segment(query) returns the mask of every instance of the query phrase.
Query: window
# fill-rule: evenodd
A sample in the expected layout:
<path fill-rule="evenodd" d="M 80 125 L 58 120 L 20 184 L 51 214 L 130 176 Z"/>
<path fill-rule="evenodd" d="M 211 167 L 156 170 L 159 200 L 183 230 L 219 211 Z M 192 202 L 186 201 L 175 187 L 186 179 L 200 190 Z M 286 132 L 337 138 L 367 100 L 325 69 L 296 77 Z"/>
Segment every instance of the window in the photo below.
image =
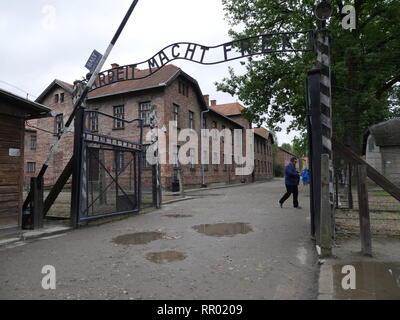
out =
<path fill-rule="evenodd" d="M 221 135 L 222 142 L 222 146 L 224 149 L 225 137 L 225 130 L 226 128 L 223 124 L 222 126 L 222 137 Z"/>
<path fill-rule="evenodd" d="M 98 114 L 95 112 L 90 112 L 89 115 L 89 130 L 95 132 L 99 131 L 98 130 Z"/>
<path fill-rule="evenodd" d="M 60 93 L 60 102 L 63 103 L 64 101 L 64 93 Z"/>
<path fill-rule="evenodd" d="M 151 169 L 152 167 L 153 166 L 149 163 L 148 159 L 149 160 L 147 156 L 147 148 L 146 151 L 144 154 L 143 169 Z"/>
<path fill-rule="evenodd" d="M 189 86 L 183 82 L 181 81 L 179 81 L 179 93 L 187 97 L 189 97 Z"/>
<path fill-rule="evenodd" d="M 122 172 L 124 169 L 124 152 L 122 151 L 116 151 L 116 170 L 114 170 L 118 173 Z"/>
<path fill-rule="evenodd" d="M 194 112 L 190 111 L 189 112 L 189 128 L 191 129 L 195 129 L 194 114 Z"/>
<path fill-rule="evenodd" d="M 121 119 L 124 119 L 124 107 L 123 105 L 121 106 L 114 106 L 114 117 Z M 120 120 L 116 119 L 114 119 L 114 129 L 123 129 L 124 127 L 124 122 Z"/>
<path fill-rule="evenodd" d="M 62 133 L 64 123 L 63 122 L 63 114 L 58 114 L 55 119 L 56 123 L 56 132 L 57 134 L 61 134 L 61 131 Z"/>
<path fill-rule="evenodd" d="M 140 103 L 139 108 L 140 114 L 140 118 L 143 119 L 143 125 L 150 125 L 150 113 L 151 109 L 150 102 L 142 102 L 144 103 Z"/>
<path fill-rule="evenodd" d="M 217 133 L 218 132 L 214 131 L 213 130 L 212 135 L 213 140 L 216 140 L 217 138 Z M 217 129 L 217 123 L 218 122 L 214 121 L 212 123 L 212 129 Z"/>
<path fill-rule="evenodd" d="M 36 150 L 37 144 L 37 136 L 31 136 L 31 150 Z"/>
<path fill-rule="evenodd" d="M 203 119 L 202 128 L 205 129 L 207 128 L 207 120 L 205 115 L 203 115 Z"/>
<path fill-rule="evenodd" d="M 173 104 L 173 121 L 176 121 L 177 123 L 178 128 L 179 126 L 179 105 L 175 104 Z"/>
<path fill-rule="evenodd" d="M 59 102 L 59 95 L 57 94 L 55 94 L 54 98 L 54 102 L 57 103 Z"/>
<path fill-rule="evenodd" d="M 36 163 L 34 162 L 27 162 L 27 172 L 30 173 L 35 173 L 36 169 Z"/>
<path fill-rule="evenodd" d="M 222 125 L 221 128 L 222 132 L 223 131 L 226 129 L 226 126 L 224 125 Z M 225 132 L 222 133 L 224 133 L 225 136 Z"/>

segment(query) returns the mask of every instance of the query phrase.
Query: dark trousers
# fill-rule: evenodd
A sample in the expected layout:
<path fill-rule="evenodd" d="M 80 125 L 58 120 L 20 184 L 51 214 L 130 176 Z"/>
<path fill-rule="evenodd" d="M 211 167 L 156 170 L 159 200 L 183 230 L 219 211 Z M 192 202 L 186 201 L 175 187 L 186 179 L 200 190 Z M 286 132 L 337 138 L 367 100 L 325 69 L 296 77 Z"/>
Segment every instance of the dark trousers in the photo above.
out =
<path fill-rule="evenodd" d="M 287 192 L 284 195 L 280 200 L 279 202 L 282 204 L 289 198 L 292 193 L 293 195 L 293 205 L 295 208 L 298 207 L 298 186 L 296 185 L 286 185 Z"/>

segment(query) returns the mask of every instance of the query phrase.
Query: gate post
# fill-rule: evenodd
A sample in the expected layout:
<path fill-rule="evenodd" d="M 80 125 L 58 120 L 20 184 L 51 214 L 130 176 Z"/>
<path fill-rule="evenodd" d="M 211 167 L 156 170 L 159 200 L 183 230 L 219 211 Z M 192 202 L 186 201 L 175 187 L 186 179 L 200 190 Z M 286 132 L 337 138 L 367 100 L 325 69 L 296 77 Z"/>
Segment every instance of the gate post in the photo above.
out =
<path fill-rule="evenodd" d="M 311 236 L 319 241 L 320 212 L 321 208 L 321 165 L 322 143 L 321 118 L 320 105 L 320 86 L 321 70 L 318 68 L 314 68 L 308 71 L 307 88 L 307 111 L 309 146 L 309 158 L 311 179 L 310 184 L 310 203 L 311 225 Z"/>
<path fill-rule="evenodd" d="M 80 107 L 77 111 L 75 116 L 74 129 L 74 139 L 73 162 L 72 180 L 71 203 L 71 225 L 74 227 L 78 227 L 80 217 L 81 213 L 82 189 L 82 165 L 84 160 L 83 157 L 83 142 L 84 112 L 84 108 Z"/>
<path fill-rule="evenodd" d="M 22 220 L 22 229 L 37 229 L 43 227 L 43 209 L 44 187 L 44 181 L 43 177 L 32 177 L 30 183 L 30 191 L 31 197 L 30 195 L 29 202 L 30 210 L 29 214 L 24 214 Z"/>
<path fill-rule="evenodd" d="M 151 143 L 156 146 L 153 151 L 156 158 L 156 164 L 152 166 L 152 192 L 153 204 L 157 209 L 161 208 L 162 198 L 161 190 L 160 163 L 160 147 L 158 133 L 158 127 L 159 123 L 156 112 L 156 107 L 153 105 L 150 115 Z"/>
<path fill-rule="evenodd" d="M 329 228 L 331 229 L 330 235 L 334 234 L 333 217 L 334 210 L 333 205 L 334 199 L 333 176 L 332 153 L 332 111 L 331 88 L 330 53 L 329 37 L 325 31 L 319 31 L 315 33 L 316 39 L 317 67 L 308 72 L 307 91 L 307 106 L 308 130 L 310 142 L 309 153 L 312 178 L 311 179 L 311 235 L 317 239 L 317 245 L 321 245 L 321 215 L 329 214 L 332 218 L 323 220 L 330 225 L 324 225 L 322 229 Z M 328 177 L 328 197 L 323 197 L 321 190 L 321 176 Z M 323 168 L 324 172 L 321 172 L 321 155 L 325 153 L 328 157 L 328 166 Z M 321 210 L 328 211 L 322 213 Z"/>
<path fill-rule="evenodd" d="M 321 70 L 320 87 L 320 105 L 321 115 L 322 137 L 323 153 L 329 154 L 329 199 L 332 209 L 332 215 L 334 212 L 334 198 L 333 175 L 334 177 L 333 168 L 332 137 L 332 102 L 331 79 L 331 64 L 330 41 L 330 37 L 326 31 L 320 31 L 316 33 L 317 40 L 316 38 L 317 58 L 318 64 Z"/>

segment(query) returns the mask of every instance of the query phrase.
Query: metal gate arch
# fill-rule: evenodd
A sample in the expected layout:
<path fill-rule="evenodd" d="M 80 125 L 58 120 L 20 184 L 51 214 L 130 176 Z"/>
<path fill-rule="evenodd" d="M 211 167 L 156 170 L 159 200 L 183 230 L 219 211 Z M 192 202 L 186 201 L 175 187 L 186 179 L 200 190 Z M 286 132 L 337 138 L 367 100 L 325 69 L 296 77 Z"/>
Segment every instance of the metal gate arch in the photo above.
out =
<path fill-rule="evenodd" d="M 73 181 L 71 216 L 76 225 L 83 221 L 103 217 L 139 211 L 141 207 L 142 195 L 142 187 L 140 181 L 140 177 L 143 167 L 143 162 L 146 146 L 143 142 L 143 119 L 124 120 L 96 110 L 86 110 L 80 106 L 77 110 L 75 117 L 75 129 L 74 152 Z M 206 46 L 194 43 L 185 42 L 175 43 L 164 48 L 151 58 L 140 63 L 122 66 L 101 72 L 88 91 L 91 91 L 118 82 L 141 79 L 151 76 L 173 60 L 182 59 L 205 65 L 211 65 L 251 56 L 275 53 L 294 52 L 313 52 L 317 54 L 317 67 L 323 65 L 324 57 L 329 57 L 329 52 L 322 50 L 318 42 L 321 37 L 320 33 L 313 30 L 295 32 L 286 32 L 260 35 L 232 41 L 216 46 Z M 88 170 L 93 163 L 88 165 L 88 156 L 96 153 L 95 149 L 130 154 L 136 163 L 135 168 L 137 172 L 133 179 L 133 183 L 137 188 L 133 196 L 118 183 L 119 174 L 112 175 L 100 158 L 95 159 L 101 168 L 115 183 L 115 210 L 111 212 L 93 212 L 93 205 L 109 187 L 99 193 L 97 197 L 89 196 L 93 190 L 93 181 L 89 179 L 92 175 Z M 319 103 L 316 103 L 314 97 L 320 93 L 320 83 L 308 79 L 307 97 L 308 119 L 311 120 L 311 113 L 316 112 L 313 121 L 308 121 L 308 130 L 312 146 L 310 162 L 314 169 L 311 170 L 312 178 L 311 207 L 311 234 L 314 236 L 319 234 L 319 205 L 315 204 L 319 201 L 321 193 L 321 177 L 319 170 L 322 146 L 318 132 L 319 124 L 315 124 L 315 119 L 321 119 L 321 111 Z M 95 114 L 128 124 L 138 122 L 139 139 L 135 140 L 126 140 L 110 135 L 99 134 L 88 129 L 86 125 L 88 116 Z M 206 61 L 207 53 L 211 50 L 218 51 L 224 57 L 216 61 Z M 119 191 L 121 191 L 121 201 L 131 205 L 129 210 L 118 210 Z M 146 65 L 148 74 L 137 74 L 138 67 L 142 64 Z M 159 177 L 153 177 L 153 183 L 159 188 Z M 159 175 L 159 167 L 153 167 L 153 174 Z M 331 114 L 327 114 L 323 119 L 330 123 Z M 153 193 L 153 199 L 159 202 L 158 195 Z M 185 50 L 179 53 L 177 49 L 187 46 Z M 236 49 L 237 55 L 232 54 Z"/>

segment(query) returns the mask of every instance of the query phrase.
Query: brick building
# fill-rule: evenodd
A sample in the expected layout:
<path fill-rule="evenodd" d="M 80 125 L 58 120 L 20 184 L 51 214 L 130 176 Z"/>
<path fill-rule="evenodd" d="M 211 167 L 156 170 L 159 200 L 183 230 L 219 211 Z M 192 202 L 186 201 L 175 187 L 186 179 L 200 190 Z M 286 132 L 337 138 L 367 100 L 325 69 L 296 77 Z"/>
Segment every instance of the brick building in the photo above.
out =
<path fill-rule="evenodd" d="M 294 154 L 281 147 L 279 147 L 276 156 L 276 160 L 277 164 L 281 165 L 282 169 L 282 176 L 284 176 L 284 171 L 286 166 L 290 163 L 290 159 L 293 157 L 299 158 Z"/>
<path fill-rule="evenodd" d="M 209 106 L 209 97 L 203 95 L 197 81 L 174 65 L 168 65 L 145 79 L 117 82 L 98 88 L 88 93 L 87 108 L 128 120 L 136 118 L 144 118 L 144 137 L 149 131 L 149 117 L 151 108 L 155 109 L 159 128 L 169 128 L 170 121 L 176 121 L 178 134 L 184 129 L 190 128 L 196 132 L 199 140 L 203 139 L 201 132 L 202 127 L 210 129 L 242 130 L 251 128 L 251 124 L 241 116 L 242 105 L 236 104 L 218 106 L 214 99 Z M 258 128 L 255 132 L 255 163 L 256 169 L 252 175 L 240 176 L 235 174 L 236 164 L 212 164 L 212 158 L 217 155 L 210 147 L 210 165 L 194 164 L 182 165 L 183 179 L 185 185 L 192 186 L 215 183 L 230 183 L 272 178 L 272 148 L 273 138 L 266 129 Z M 26 148 L 26 157 L 32 162 L 35 158 L 36 166 L 35 174 L 37 174 L 59 132 L 72 111 L 73 85 L 55 79 L 40 96 L 36 101 L 49 106 L 58 115 L 51 119 L 40 119 L 26 128 L 26 138 L 29 142 L 36 133 L 36 149 Z M 85 123 L 91 131 L 132 141 L 139 141 L 139 132 L 137 124 L 130 124 L 93 114 L 93 118 L 88 118 Z M 53 184 L 71 157 L 73 148 L 73 133 L 71 130 L 61 144 L 45 176 L 45 184 L 49 185 Z M 177 172 L 177 166 L 173 164 L 161 164 L 161 184 L 164 189 L 170 190 Z M 143 174 L 145 183 L 150 182 L 151 168 L 145 162 Z M 104 159 L 105 167 L 112 169 L 116 162 L 111 158 Z M 197 159 L 201 159 L 200 140 L 197 150 L 189 150 Z M 169 154 L 168 145 L 164 157 L 169 162 L 177 155 Z M 219 157 L 224 158 L 224 138 L 222 137 Z M 146 70 L 135 69 L 136 76 L 140 77 L 141 73 L 147 74 Z M 166 142 L 171 133 L 166 131 Z M 186 143 L 178 142 L 178 148 Z M 113 64 L 113 68 L 118 68 L 118 64 Z M 32 173 L 26 172 L 28 178 Z M 203 123 L 200 122 L 203 114 Z"/>
<path fill-rule="evenodd" d="M 28 148 L 25 148 L 25 157 L 26 161 L 25 172 L 25 184 L 29 184 L 30 178 L 37 176 L 43 164 L 46 160 L 51 147 L 57 141 L 57 136 L 63 128 L 64 123 L 72 111 L 72 105 L 73 85 L 64 82 L 59 80 L 54 80 L 41 94 L 35 102 L 48 106 L 56 116 L 51 118 L 37 119 L 26 122 L 25 141 Z M 54 155 L 51 164 L 48 168 L 44 177 L 45 184 L 50 186 L 54 184 L 71 157 L 72 153 L 73 139 L 73 132 L 69 132 L 64 138 L 57 151 Z"/>
<path fill-rule="evenodd" d="M 272 153 L 272 144 L 274 143 L 273 136 L 267 129 L 260 127 L 262 128 L 254 128 L 254 171 L 252 176 L 252 180 L 267 179 L 271 179 L 273 176 Z M 242 111 L 246 108 L 238 102 L 218 105 L 216 100 L 211 100 L 211 109 L 224 115 L 233 121 L 240 124 L 244 129 L 248 129 L 252 128 L 252 124 L 242 116 Z"/>

